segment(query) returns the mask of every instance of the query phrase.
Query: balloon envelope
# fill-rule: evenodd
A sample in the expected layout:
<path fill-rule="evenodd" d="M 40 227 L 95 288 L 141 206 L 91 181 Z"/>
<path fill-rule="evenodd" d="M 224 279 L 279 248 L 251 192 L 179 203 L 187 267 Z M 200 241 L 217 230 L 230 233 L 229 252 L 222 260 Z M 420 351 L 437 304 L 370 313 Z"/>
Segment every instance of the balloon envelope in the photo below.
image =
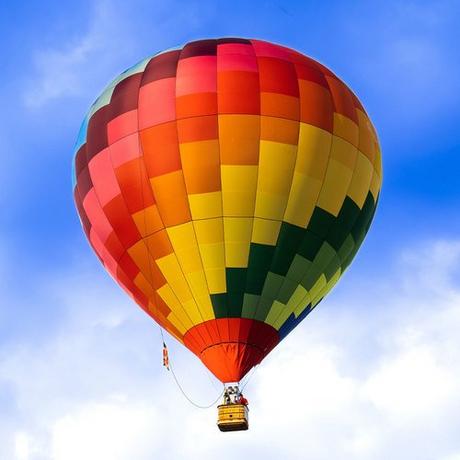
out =
<path fill-rule="evenodd" d="M 110 274 L 150 316 L 198 356 L 222 382 L 237 382 L 311 312 L 338 280 L 355 255 L 366 234 L 374 214 L 381 183 L 381 157 L 376 133 L 360 101 L 336 75 L 319 63 L 291 49 L 258 40 L 228 38 L 193 42 L 148 58 L 118 76 L 97 99 L 84 120 L 76 146 L 74 197 L 87 239 Z"/>

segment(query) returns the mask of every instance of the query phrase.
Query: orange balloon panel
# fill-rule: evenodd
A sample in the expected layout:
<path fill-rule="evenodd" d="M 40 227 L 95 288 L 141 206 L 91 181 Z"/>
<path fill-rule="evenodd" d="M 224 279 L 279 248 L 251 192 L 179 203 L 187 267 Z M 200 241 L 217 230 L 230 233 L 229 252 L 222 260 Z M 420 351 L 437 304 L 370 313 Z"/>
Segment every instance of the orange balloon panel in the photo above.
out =
<path fill-rule="evenodd" d="M 117 77 L 93 104 L 82 126 L 76 147 L 74 197 L 85 233 L 101 262 L 128 294 L 154 319 L 194 353 L 223 382 L 237 382 L 307 316 L 336 283 L 353 258 L 366 235 L 376 207 L 382 177 L 380 151 L 375 131 L 360 102 L 341 80 L 321 64 L 293 50 L 267 42 L 237 38 L 195 41 L 146 59 Z"/>

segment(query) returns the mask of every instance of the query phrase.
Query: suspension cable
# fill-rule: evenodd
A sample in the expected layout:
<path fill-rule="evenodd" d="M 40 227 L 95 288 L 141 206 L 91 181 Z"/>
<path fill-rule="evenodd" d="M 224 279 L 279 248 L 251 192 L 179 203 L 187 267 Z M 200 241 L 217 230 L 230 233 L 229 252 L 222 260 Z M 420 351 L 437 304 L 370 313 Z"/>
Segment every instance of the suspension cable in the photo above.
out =
<path fill-rule="evenodd" d="M 250 374 L 248 376 L 246 380 L 243 384 L 240 390 L 241 394 L 242 393 L 246 386 L 252 378 L 256 372 L 258 368 L 258 365 L 257 365 L 253 367 Z"/>
<path fill-rule="evenodd" d="M 215 405 L 222 397 L 224 393 L 225 389 L 225 385 L 224 384 L 221 392 L 217 398 L 209 405 L 201 405 L 192 400 L 187 394 L 184 390 L 177 377 L 174 371 L 170 358 L 169 359 L 169 368 L 176 384 L 182 394 L 188 401 L 190 403 L 197 408 L 202 409 L 208 409 Z M 165 345 L 166 343 L 164 337 L 162 328 L 160 326 L 160 331 L 162 340 Z"/>

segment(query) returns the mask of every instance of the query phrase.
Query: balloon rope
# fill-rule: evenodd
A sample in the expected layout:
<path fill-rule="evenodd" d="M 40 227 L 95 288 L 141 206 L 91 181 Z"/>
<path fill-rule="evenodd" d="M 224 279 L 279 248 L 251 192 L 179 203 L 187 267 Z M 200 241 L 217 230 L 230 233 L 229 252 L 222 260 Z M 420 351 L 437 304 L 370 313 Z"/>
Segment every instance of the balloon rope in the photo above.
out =
<path fill-rule="evenodd" d="M 169 359 L 169 368 L 173 376 L 175 382 L 182 394 L 192 405 L 200 409 L 208 409 L 215 405 L 223 396 L 225 389 L 225 385 L 223 385 L 223 388 L 221 392 L 215 401 L 214 401 L 210 404 L 205 406 L 203 405 L 198 404 L 190 398 L 184 390 L 177 377 L 174 371 L 171 361 L 170 356 Z M 160 327 L 161 336 L 164 344 L 165 342 L 166 344 L 164 337 L 162 328 Z"/>
<path fill-rule="evenodd" d="M 240 390 L 241 394 L 242 393 L 246 386 L 252 378 L 258 368 L 258 364 L 257 366 L 253 367 L 251 372 L 244 383 L 243 384 Z"/>

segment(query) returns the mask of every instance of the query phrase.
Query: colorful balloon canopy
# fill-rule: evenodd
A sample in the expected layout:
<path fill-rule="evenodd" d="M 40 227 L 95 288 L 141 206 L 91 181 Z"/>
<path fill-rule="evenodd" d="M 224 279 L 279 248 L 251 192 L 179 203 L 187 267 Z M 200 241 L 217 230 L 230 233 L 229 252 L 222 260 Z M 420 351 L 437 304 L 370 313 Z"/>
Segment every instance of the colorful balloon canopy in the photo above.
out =
<path fill-rule="evenodd" d="M 288 48 L 258 40 L 227 38 L 197 41 L 151 56 L 117 77 L 94 103 L 83 123 L 76 146 L 74 195 L 81 221 L 89 242 L 109 273 L 150 316 L 199 357 L 222 382 L 237 382 L 311 312 L 338 280 L 352 260 L 365 237 L 375 211 L 382 178 L 380 149 L 375 131 L 360 101 L 336 75 L 314 60 Z"/>

